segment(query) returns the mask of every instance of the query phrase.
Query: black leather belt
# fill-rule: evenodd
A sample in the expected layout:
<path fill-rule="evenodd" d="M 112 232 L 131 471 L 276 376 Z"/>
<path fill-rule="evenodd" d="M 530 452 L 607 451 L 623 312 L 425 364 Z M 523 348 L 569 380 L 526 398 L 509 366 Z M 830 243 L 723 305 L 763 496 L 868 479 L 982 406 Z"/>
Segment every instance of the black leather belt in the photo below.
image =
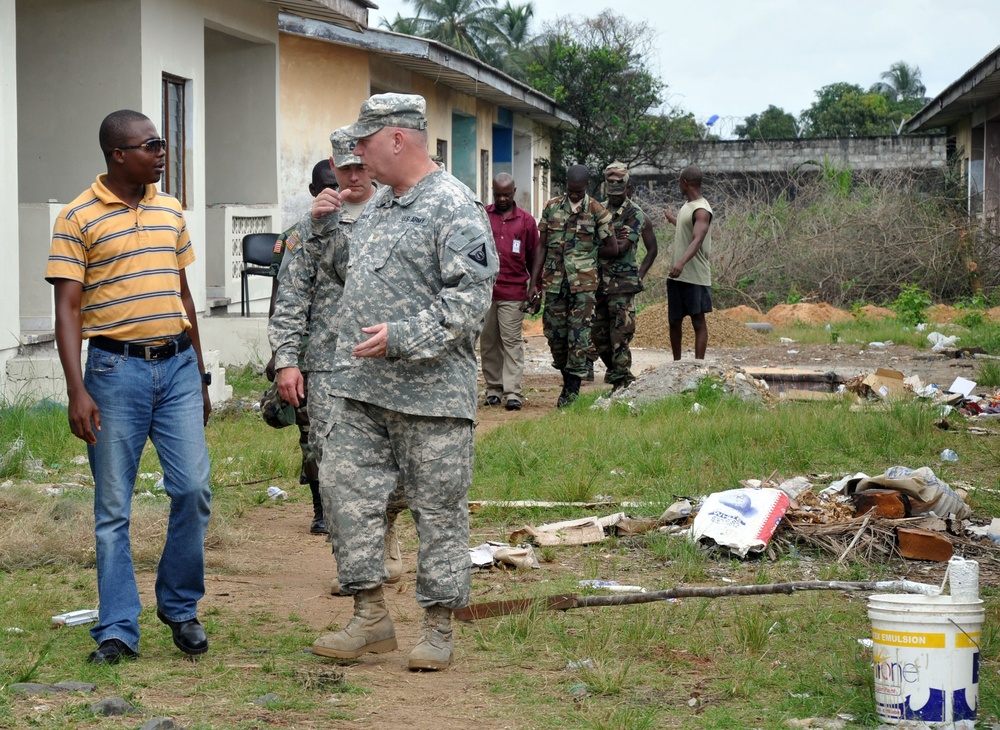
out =
<path fill-rule="evenodd" d="M 148 361 L 161 360 L 172 357 L 188 349 L 192 343 L 189 335 L 185 332 L 169 343 L 161 345 L 146 345 L 135 343 L 119 341 L 102 336 L 93 337 L 89 339 L 89 346 L 126 357 L 140 357 Z"/>

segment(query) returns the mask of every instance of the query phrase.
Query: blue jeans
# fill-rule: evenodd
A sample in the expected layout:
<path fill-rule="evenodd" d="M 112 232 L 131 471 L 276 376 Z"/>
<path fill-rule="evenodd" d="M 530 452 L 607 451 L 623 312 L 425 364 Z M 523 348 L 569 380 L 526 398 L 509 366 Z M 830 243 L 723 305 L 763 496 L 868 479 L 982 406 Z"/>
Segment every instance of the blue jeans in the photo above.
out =
<path fill-rule="evenodd" d="M 202 387 L 194 348 L 167 359 L 155 361 L 117 355 L 92 347 L 88 351 L 84 385 L 99 408 L 101 428 L 95 445 L 87 448 L 95 484 L 94 502 L 99 619 L 90 634 L 99 643 L 116 638 L 138 652 L 139 639 L 138 618 L 141 608 L 132 559 L 129 532 L 132 494 L 143 449 L 148 436 L 156 449 L 164 475 L 164 486 L 170 500 L 166 541 L 157 570 L 155 592 L 158 609 L 172 622 L 196 618 L 197 602 L 204 594 L 204 540 L 210 513 L 209 461 L 204 429 Z"/>

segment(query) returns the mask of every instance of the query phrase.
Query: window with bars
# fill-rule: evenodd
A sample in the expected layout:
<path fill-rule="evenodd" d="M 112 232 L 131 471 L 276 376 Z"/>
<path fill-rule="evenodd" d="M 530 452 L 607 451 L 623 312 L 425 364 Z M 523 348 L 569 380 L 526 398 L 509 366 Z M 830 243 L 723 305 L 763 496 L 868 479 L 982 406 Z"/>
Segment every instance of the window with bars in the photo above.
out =
<path fill-rule="evenodd" d="M 178 199 L 183 208 L 187 208 L 186 191 L 185 158 L 186 116 L 185 102 L 186 80 L 165 74 L 162 80 L 162 134 L 167 141 L 165 173 L 161 182 L 162 190 Z"/>

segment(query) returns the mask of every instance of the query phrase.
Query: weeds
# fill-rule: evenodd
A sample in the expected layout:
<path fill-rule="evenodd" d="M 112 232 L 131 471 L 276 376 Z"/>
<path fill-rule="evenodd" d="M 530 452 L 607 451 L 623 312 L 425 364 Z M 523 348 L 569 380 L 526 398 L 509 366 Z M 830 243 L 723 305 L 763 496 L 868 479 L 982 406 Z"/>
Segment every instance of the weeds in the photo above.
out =
<path fill-rule="evenodd" d="M 978 367 L 976 381 L 978 385 L 985 387 L 996 387 L 1000 386 L 1000 362 L 993 360 L 982 360 Z"/>

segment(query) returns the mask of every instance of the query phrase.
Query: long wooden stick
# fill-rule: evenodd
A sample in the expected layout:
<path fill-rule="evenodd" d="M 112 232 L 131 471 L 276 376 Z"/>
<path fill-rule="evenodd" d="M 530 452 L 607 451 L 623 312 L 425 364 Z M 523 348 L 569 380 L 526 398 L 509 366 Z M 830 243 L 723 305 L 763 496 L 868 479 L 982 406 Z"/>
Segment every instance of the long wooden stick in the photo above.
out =
<path fill-rule="evenodd" d="M 524 599 L 473 604 L 453 612 L 456 619 L 467 621 L 529 611 L 536 606 L 543 610 L 566 610 L 576 608 L 618 606 L 655 602 L 678 598 L 781 594 L 789 594 L 800 591 L 814 590 L 869 591 L 889 591 L 936 595 L 940 594 L 940 587 L 909 581 L 805 581 L 739 586 L 703 586 L 677 587 L 665 590 L 642 593 L 602 595 L 563 594 L 536 599 Z"/>

